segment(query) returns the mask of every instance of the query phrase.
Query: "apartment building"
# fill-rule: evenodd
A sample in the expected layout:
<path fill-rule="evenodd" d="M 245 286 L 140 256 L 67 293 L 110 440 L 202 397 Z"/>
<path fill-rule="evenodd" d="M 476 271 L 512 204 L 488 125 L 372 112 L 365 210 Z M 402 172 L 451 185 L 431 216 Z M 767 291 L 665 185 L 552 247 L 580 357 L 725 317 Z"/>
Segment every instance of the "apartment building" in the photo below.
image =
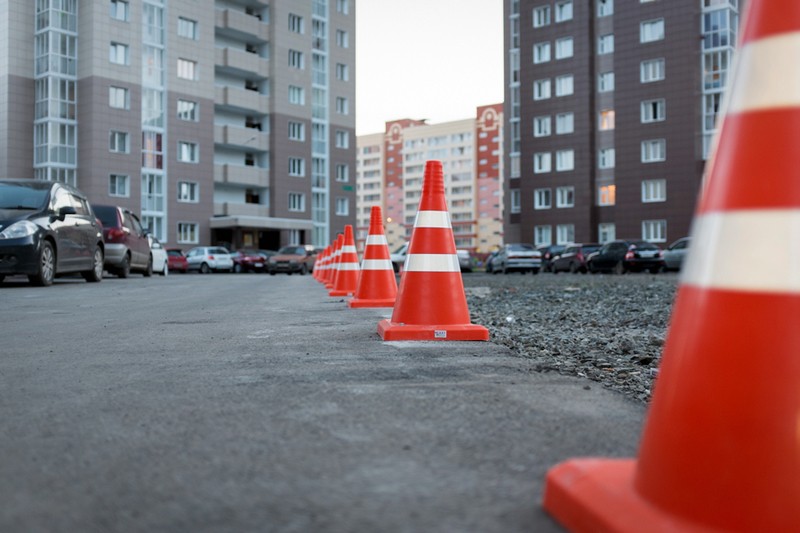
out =
<path fill-rule="evenodd" d="M 355 2 L 351 0 L 218 0 L 7 0 L 0 2 L 0 29 L 4 34 L 0 62 L 0 176 L 65 181 L 82 189 L 94 204 L 120 204 L 141 214 L 142 221 L 165 243 L 185 247 L 210 243 L 238 247 L 274 248 L 291 242 L 324 245 L 347 223 L 354 223 L 355 185 L 355 49 Z"/>
<path fill-rule="evenodd" d="M 505 0 L 506 98 L 506 239 L 543 244 L 639 238 L 665 244 L 688 234 L 735 46 L 742 0 L 594 0 L 586 2 L 567 0 Z"/>
<path fill-rule="evenodd" d="M 479 253 L 487 253 L 502 244 L 502 122 L 503 118 L 502 103 L 478 107 L 474 118 L 431 125 L 422 120 L 404 119 L 387 122 L 385 132 L 359 136 L 357 159 L 357 244 L 362 247 L 369 228 L 369 217 L 372 205 L 381 205 L 384 217 L 384 225 L 390 249 L 398 248 L 410 238 L 422 190 L 425 162 L 429 160 L 442 160 L 445 177 L 445 192 L 457 247 Z"/>

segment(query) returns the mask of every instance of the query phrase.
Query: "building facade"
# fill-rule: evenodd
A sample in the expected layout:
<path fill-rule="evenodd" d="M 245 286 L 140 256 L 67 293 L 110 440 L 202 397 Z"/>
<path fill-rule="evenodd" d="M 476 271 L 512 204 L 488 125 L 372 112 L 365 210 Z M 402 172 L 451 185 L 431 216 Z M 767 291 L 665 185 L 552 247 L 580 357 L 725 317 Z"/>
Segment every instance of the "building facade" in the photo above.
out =
<path fill-rule="evenodd" d="M 736 42 L 740 0 L 594 0 L 586 2 L 567 0 L 505 0 L 506 100 L 506 239 L 541 244 L 596 241 L 605 242 L 617 238 L 642 239 L 665 244 L 688 234 L 719 109 Z"/>
<path fill-rule="evenodd" d="M 355 169 L 355 4 L 352 0 L 263 1 L 187 0 L 1 0 L 3 43 L 0 55 L 0 176 L 65 181 L 82 189 L 94 204 L 120 204 L 140 214 L 143 222 L 164 242 L 182 247 L 214 243 L 232 247 L 276 248 L 285 243 L 326 244 L 345 224 L 354 223 Z"/>

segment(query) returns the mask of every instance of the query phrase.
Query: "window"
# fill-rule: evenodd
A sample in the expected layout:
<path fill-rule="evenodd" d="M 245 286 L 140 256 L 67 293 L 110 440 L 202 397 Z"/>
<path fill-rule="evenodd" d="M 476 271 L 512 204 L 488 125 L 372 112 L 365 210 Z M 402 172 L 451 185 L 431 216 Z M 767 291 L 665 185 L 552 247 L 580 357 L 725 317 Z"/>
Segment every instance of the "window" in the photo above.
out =
<path fill-rule="evenodd" d="M 615 128 L 615 110 L 601 110 L 598 115 L 599 120 L 598 125 L 599 130 L 603 131 L 612 130 Z"/>
<path fill-rule="evenodd" d="M 614 12 L 614 7 L 613 0 L 597 0 L 597 16 L 600 17 L 611 16 Z"/>
<path fill-rule="evenodd" d="M 556 115 L 556 135 L 565 134 L 569 134 L 574 132 L 574 113 L 562 113 Z"/>
<path fill-rule="evenodd" d="M 550 61 L 551 57 L 551 46 L 549 41 L 545 42 L 537 43 L 533 45 L 533 63 L 536 64 L 542 63 Z"/>
<path fill-rule="evenodd" d="M 178 78 L 189 80 L 197 80 L 197 64 L 195 61 L 179 58 L 177 61 L 177 74 Z"/>
<path fill-rule="evenodd" d="M 665 99 L 657 99 L 655 100 L 649 100 L 641 102 L 641 123 L 647 123 L 656 122 L 665 120 Z"/>
<path fill-rule="evenodd" d="M 565 75 L 563 76 L 559 76 L 555 78 L 555 93 L 557 97 L 572 95 L 574 91 L 574 79 L 573 75 Z"/>
<path fill-rule="evenodd" d="M 111 86 L 109 88 L 109 106 L 113 108 L 122 109 L 129 109 L 129 92 L 127 88 Z"/>
<path fill-rule="evenodd" d="M 551 133 L 551 118 L 548 114 L 547 116 L 534 117 L 534 137 L 540 137 L 549 136 Z"/>
<path fill-rule="evenodd" d="M 192 142 L 178 141 L 178 161 L 188 163 L 199 163 L 199 149 L 197 144 Z"/>
<path fill-rule="evenodd" d="M 614 34 L 606 34 L 602 35 L 598 38 L 598 55 L 602 55 L 612 53 L 614 52 Z"/>
<path fill-rule="evenodd" d="M 288 126 L 288 136 L 289 140 L 300 141 L 305 141 L 305 132 L 304 123 L 292 121 L 289 121 Z"/>
<path fill-rule="evenodd" d="M 303 17 L 295 14 L 290 13 L 288 19 L 288 25 L 289 31 L 300 34 L 304 34 L 304 22 Z"/>
<path fill-rule="evenodd" d="M 556 2 L 554 12 L 555 10 L 555 14 L 554 18 L 556 23 L 563 22 L 573 19 L 573 5 L 572 0 L 561 0 L 563 1 Z"/>
<path fill-rule="evenodd" d="M 180 120 L 191 121 L 197 122 L 199 120 L 198 111 L 198 104 L 193 101 L 178 99 L 177 104 L 177 115 Z"/>
<path fill-rule="evenodd" d="M 349 68 L 347 64 L 336 63 L 336 79 L 340 81 L 349 81 Z"/>
<path fill-rule="evenodd" d="M 649 83 L 665 79 L 665 58 L 660 58 L 658 59 L 654 59 L 642 61 L 640 64 L 640 79 L 641 83 Z"/>
<path fill-rule="evenodd" d="M 127 132 L 111 131 L 109 141 L 109 148 L 110 152 L 117 153 L 129 153 L 129 136 Z"/>
<path fill-rule="evenodd" d="M 336 30 L 336 44 L 341 48 L 349 48 L 349 35 L 347 31 L 341 30 Z"/>
<path fill-rule="evenodd" d="M 180 222 L 178 225 L 177 243 L 194 244 L 199 243 L 198 233 L 198 224 L 192 223 Z"/>
<path fill-rule="evenodd" d="M 642 223 L 642 239 L 652 242 L 666 242 L 667 238 L 667 224 L 666 220 L 644 220 Z"/>
<path fill-rule="evenodd" d="M 575 190 L 573 186 L 564 186 L 556 188 L 556 208 L 569 208 L 574 207 L 574 202 Z"/>
<path fill-rule="evenodd" d="M 613 223 L 600 223 L 598 226 L 598 241 L 602 244 L 612 241 L 616 239 L 615 224 Z"/>
<path fill-rule="evenodd" d="M 336 164 L 336 181 L 341 182 L 349 182 L 349 165 L 345 164 Z"/>
<path fill-rule="evenodd" d="M 338 13 L 345 14 L 345 15 L 349 14 L 349 0 L 337 0 L 336 3 L 336 8 Z"/>
<path fill-rule="evenodd" d="M 338 216 L 349 216 L 349 198 L 343 197 L 337 197 L 335 204 L 335 214 Z"/>
<path fill-rule="evenodd" d="M 534 226 L 534 244 L 537 246 L 550 245 L 552 242 L 552 229 L 550 225 L 543 225 L 539 226 Z"/>
<path fill-rule="evenodd" d="M 336 97 L 335 104 L 337 113 L 343 115 L 349 115 L 349 102 L 347 98 L 343 97 Z"/>
<path fill-rule="evenodd" d="M 521 198 L 520 189 L 510 189 L 510 211 L 512 214 L 521 212 Z"/>
<path fill-rule="evenodd" d="M 533 27 L 536 28 L 545 26 L 550 24 L 550 6 L 548 5 L 533 8 Z"/>
<path fill-rule="evenodd" d="M 666 158 L 666 139 L 657 139 L 655 140 L 646 140 L 641 142 L 641 162 L 646 163 L 664 161 Z"/>
<path fill-rule="evenodd" d="M 199 202 L 199 187 L 198 183 L 194 182 L 179 181 L 178 183 L 177 202 L 195 203 Z"/>
<path fill-rule="evenodd" d="M 130 184 L 129 175 L 111 174 L 109 177 L 109 196 L 118 197 L 129 197 L 130 192 L 129 188 Z"/>
<path fill-rule="evenodd" d="M 666 201 L 666 180 L 662 179 L 657 179 L 653 180 L 642 180 L 642 196 L 641 198 L 643 203 L 662 202 Z"/>
<path fill-rule="evenodd" d="M 304 88 L 290 85 L 288 93 L 289 93 L 289 103 L 297 105 L 305 105 L 305 93 Z"/>
<path fill-rule="evenodd" d="M 198 40 L 198 25 L 197 21 L 182 17 L 178 17 L 178 36 L 194 40 Z"/>
<path fill-rule="evenodd" d="M 598 155 L 598 167 L 601 169 L 610 169 L 615 167 L 615 148 L 607 148 L 605 149 L 600 149 Z"/>
<path fill-rule="evenodd" d="M 614 72 L 605 72 L 598 75 L 598 92 L 602 92 L 601 93 L 614 91 L 615 85 L 615 79 Z"/>
<path fill-rule="evenodd" d="M 301 193 L 290 192 L 288 195 L 288 210 L 294 212 L 305 212 L 305 194 Z"/>
<path fill-rule="evenodd" d="M 110 52 L 109 59 L 111 63 L 115 64 L 124 65 L 128 65 L 129 61 L 129 49 L 128 45 L 119 43 L 112 42 L 110 45 Z"/>
<path fill-rule="evenodd" d="M 574 150 L 570 149 L 568 150 L 562 150 L 556 151 L 556 171 L 569 171 L 574 170 Z"/>
<path fill-rule="evenodd" d="M 543 188 L 539 189 L 534 189 L 534 209 L 540 210 L 543 209 L 551 209 L 551 189 L 547 188 Z"/>
<path fill-rule="evenodd" d="M 290 157 L 288 164 L 289 165 L 288 172 L 290 176 L 301 177 L 305 177 L 305 160 L 302 158 Z"/>
<path fill-rule="evenodd" d="M 612 184 L 598 186 L 598 206 L 611 206 L 615 205 L 615 194 L 616 186 Z"/>
<path fill-rule="evenodd" d="M 644 43 L 656 41 L 664 39 L 664 19 L 658 19 L 654 20 L 641 22 L 640 27 L 640 42 Z"/>
<path fill-rule="evenodd" d="M 557 244 L 568 244 L 573 243 L 575 239 L 574 236 L 574 224 L 560 224 L 556 226 L 556 236 Z"/>
<path fill-rule="evenodd" d="M 126 0 L 110 0 L 110 14 L 111 18 L 122 21 L 127 21 L 129 17 L 129 2 Z"/>
<path fill-rule="evenodd" d="M 534 173 L 545 173 L 551 171 L 551 153 L 549 152 L 534 153 Z"/>
<path fill-rule="evenodd" d="M 551 94 L 551 79 L 542 79 L 540 80 L 535 80 L 533 90 L 533 100 L 541 100 L 550 98 Z"/>
<path fill-rule="evenodd" d="M 573 37 L 566 37 L 555 40 L 555 58 L 556 60 L 569 58 L 573 56 Z"/>
<path fill-rule="evenodd" d="M 337 130 L 335 133 L 335 147 L 345 149 L 349 148 L 349 135 L 347 131 L 341 130 Z"/>
<path fill-rule="evenodd" d="M 288 53 L 288 63 L 289 67 L 297 69 L 304 69 L 304 56 L 303 52 L 296 50 L 290 49 Z"/>

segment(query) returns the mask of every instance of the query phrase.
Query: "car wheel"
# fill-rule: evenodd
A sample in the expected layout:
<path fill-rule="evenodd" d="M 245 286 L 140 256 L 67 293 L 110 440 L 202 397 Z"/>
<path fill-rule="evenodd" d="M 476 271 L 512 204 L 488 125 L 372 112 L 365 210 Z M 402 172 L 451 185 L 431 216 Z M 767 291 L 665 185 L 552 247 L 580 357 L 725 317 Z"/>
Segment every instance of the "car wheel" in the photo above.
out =
<path fill-rule="evenodd" d="M 597 272 L 597 270 L 592 263 L 588 263 L 587 266 L 588 271 L 592 274 L 596 274 Z"/>
<path fill-rule="evenodd" d="M 239 264 L 234 264 L 233 271 L 235 273 L 241 273 L 242 271 L 243 270 L 241 265 Z"/>
<path fill-rule="evenodd" d="M 573 274 L 577 273 L 579 269 L 578 268 L 577 264 L 573 262 L 574 263 L 570 263 L 569 270 L 569 272 Z"/>
<path fill-rule="evenodd" d="M 653 267 L 649 269 L 650 273 L 654 274 L 658 274 L 660 272 L 661 268 L 662 267 Z"/>
<path fill-rule="evenodd" d="M 303 264 L 300 271 L 300 275 L 304 275 L 308 274 L 308 269 L 307 265 Z"/>
<path fill-rule="evenodd" d="M 272 271 L 269 271 L 269 274 L 272 276 L 276 275 L 276 272 Z"/>
<path fill-rule="evenodd" d="M 153 273 L 153 264 L 152 255 L 148 258 L 148 262 L 143 274 L 144 277 L 151 277 Z"/>
<path fill-rule="evenodd" d="M 130 256 L 126 254 L 121 264 L 116 271 L 116 275 L 120 278 L 128 278 L 130 274 Z"/>
<path fill-rule="evenodd" d="M 558 274 L 559 272 L 559 271 L 555 264 L 552 264 L 550 267 L 550 272 L 552 272 L 554 274 Z"/>
<path fill-rule="evenodd" d="M 0 275 L 0 284 L 2 284 L 5 278 L 5 275 Z"/>
<path fill-rule="evenodd" d="M 55 276 L 55 266 L 56 262 L 54 249 L 50 242 L 45 240 L 42 244 L 39 256 L 38 267 L 38 272 L 28 277 L 31 284 L 38 286 L 47 286 L 51 285 Z"/>
<path fill-rule="evenodd" d="M 87 282 L 98 282 L 102 281 L 104 257 L 102 249 L 98 246 L 94 252 L 93 261 L 93 266 L 92 270 L 83 272 L 82 275 Z"/>
<path fill-rule="evenodd" d="M 201 274 L 206 274 L 210 273 L 210 268 L 208 264 L 204 262 L 204 263 L 201 264 L 200 269 L 199 268 Z"/>
<path fill-rule="evenodd" d="M 533 275 L 537 275 L 539 273 L 539 269 L 535 268 L 531 270 L 531 272 Z"/>
<path fill-rule="evenodd" d="M 162 270 L 160 274 L 163 276 L 168 276 L 169 272 L 169 270 L 167 262 L 166 261 L 163 265 Z"/>
<path fill-rule="evenodd" d="M 615 265 L 613 270 L 615 274 L 620 275 L 622 275 L 626 273 L 626 269 L 623 262 L 622 261 L 618 261 Z"/>

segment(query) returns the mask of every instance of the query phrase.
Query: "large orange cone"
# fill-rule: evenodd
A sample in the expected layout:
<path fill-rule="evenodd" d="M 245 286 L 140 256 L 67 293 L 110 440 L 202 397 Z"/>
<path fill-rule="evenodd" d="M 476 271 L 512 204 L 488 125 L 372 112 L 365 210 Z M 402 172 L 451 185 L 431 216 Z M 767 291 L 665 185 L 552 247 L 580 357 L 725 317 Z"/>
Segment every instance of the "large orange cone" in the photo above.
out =
<path fill-rule="evenodd" d="M 392 307 L 395 302 L 397 291 L 397 283 L 390 258 L 390 254 L 383 226 L 381 208 L 377 206 L 372 206 L 369 231 L 366 241 L 363 259 L 355 297 L 348 301 L 348 307 L 354 308 L 375 307 Z"/>
<path fill-rule="evenodd" d="M 325 283 L 326 289 L 334 289 L 336 277 L 337 276 L 339 263 L 341 256 L 341 250 L 344 238 L 343 234 L 338 234 L 333 246 L 333 253 L 330 259 L 329 272 L 326 278 Z"/>
<path fill-rule="evenodd" d="M 731 87 L 714 152 L 707 169 L 707 181 L 693 224 L 691 249 L 679 287 L 664 353 L 637 460 L 574 459 L 552 468 L 547 476 L 543 506 L 572 531 L 686 532 L 713 531 L 750 532 L 800 532 L 800 261 L 800 104 L 800 2 L 793 0 L 749 0 Z"/>
<path fill-rule="evenodd" d="M 422 193 L 395 305 L 391 319 L 382 320 L 378 325 L 378 333 L 385 341 L 406 340 L 488 340 L 489 334 L 485 327 L 471 324 L 451 224 L 444 193 L 444 179 L 441 161 L 428 161 L 426 165 Z"/>
<path fill-rule="evenodd" d="M 334 286 L 329 292 L 329 296 L 350 296 L 354 294 L 356 290 L 358 281 L 359 271 L 358 257 L 354 237 L 352 225 L 346 225 L 341 253 L 337 268 L 337 273 Z"/>

